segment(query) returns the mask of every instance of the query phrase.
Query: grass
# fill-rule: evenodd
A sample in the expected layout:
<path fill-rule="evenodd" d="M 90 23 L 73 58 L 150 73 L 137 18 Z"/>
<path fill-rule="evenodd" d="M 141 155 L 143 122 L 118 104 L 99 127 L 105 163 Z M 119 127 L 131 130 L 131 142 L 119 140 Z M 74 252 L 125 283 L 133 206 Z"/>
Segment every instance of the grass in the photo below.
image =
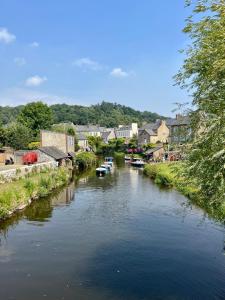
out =
<path fill-rule="evenodd" d="M 144 170 L 144 174 L 153 179 L 156 184 L 170 188 L 175 188 L 185 196 L 202 208 L 206 209 L 209 214 L 215 216 L 221 220 L 225 220 L 225 202 L 218 205 L 212 205 L 210 201 L 202 196 L 201 191 L 196 182 L 194 178 L 191 180 L 187 178 L 182 175 L 184 168 L 184 164 L 181 162 L 174 162 L 172 163 L 165 163 L 149 164 L 145 166 Z"/>
<path fill-rule="evenodd" d="M 31 200 L 43 197 L 51 193 L 51 191 L 65 184 L 69 181 L 70 177 L 69 169 L 64 168 L 57 169 L 44 169 L 41 173 L 37 174 L 30 174 L 26 177 L 13 182 L 7 183 L 1 185 L 0 194 L 0 218 L 4 218 L 8 216 L 12 212 L 13 212 L 23 205 L 27 205 Z"/>

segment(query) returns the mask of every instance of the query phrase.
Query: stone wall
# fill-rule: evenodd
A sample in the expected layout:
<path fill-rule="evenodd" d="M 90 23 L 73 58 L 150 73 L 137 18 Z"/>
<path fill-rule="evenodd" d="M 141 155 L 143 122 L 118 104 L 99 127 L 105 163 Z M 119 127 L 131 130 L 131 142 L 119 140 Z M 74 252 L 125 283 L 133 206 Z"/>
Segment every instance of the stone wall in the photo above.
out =
<path fill-rule="evenodd" d="M 35 165 L 24 166 L 20 166 L 22 167 L 6 170 L 4 170 L 0 171 L 0 184 L 3 183 L 10 182 L 17 179 L 24 177 L 28 174 L 34 171 L 38 173 L 39 172 L 43 169 L 48 168 L 52 169 L 57 167 L 57 162 L 53 161 L 48 161 L 48 162 L 33 164 Z"/>
<path fill-rule="evenodd" d="M 63 133 L 54 132 L 50 131 L 43 130 L 42 132 L 41 130 L 41 146 L 44 147 L 49 147 L 54 146 L 61 150 L 62 152 L 66 153 L 70 152 L 74 152 L 74 144 L 75 146 L 74 138 L 73 136 L 69 136 Z"/>

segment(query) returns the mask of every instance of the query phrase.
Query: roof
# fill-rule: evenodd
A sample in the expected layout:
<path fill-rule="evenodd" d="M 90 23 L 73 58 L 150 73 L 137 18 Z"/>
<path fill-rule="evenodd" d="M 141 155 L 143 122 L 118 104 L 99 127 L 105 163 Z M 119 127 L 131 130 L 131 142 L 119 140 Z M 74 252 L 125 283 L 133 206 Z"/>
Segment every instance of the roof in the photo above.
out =
<path fill-rule="evenodd" d="M 187 116 L 181 116 L 179 117 L 174 119 L 170 118 L 172 119 L 167 119 L 166 121 L 166 125 L 169 126 L 177 126 L 186 125 L 190 125 L 190 118 Z"/>
<path fill-rule="evenodd" d="M 151 129 L 140 129 L 139 131 L 139 135 L 140 133 L 145 131 L 146 132 L 151 136 L 157 136 L 157 133 Z"/>
<path fill-rule="evenodd" d="M 76 136 L 78 140 L 87 140 L 87 136 L 83 133 L 82 132 L 78 132 Z"/>
<path fill-rule="evenodd" d="M 57 148 L 58 147 L 52 146 L 48 146 L 50 147 L 42 147 L 38 148 L 40 151 L 53 158 L 56 160 L 67 158 L 68 156 L 67 154 Z"/>
<path fill-rule="evenodd" d="M 116 131 L 131 130 L 132 130 L 132 125 L 126 125 L 124 126 L 123 126 L 116 128 Z"/>
<path fill-rule="evenodd" d="M 155 152 L 163 148 L 163 147 L 161 144 L 160 146 L 150 149 L 145 152 L 145 154 L 150 154 Z"/>
<path fill-rule="evenodd" d="M 142 126 L 141 130 L 146 130 L 155 131 L 153 132 L 157 133 L 157 130 L 160 126 L 162 122 L 162 120 L 157 119 L 155 123 L 149 123 Z"/>
<path fill-rule="evenodd" d="M 103 132 L 102 131 L 101 136 L 103 139 L 107 139 L 108 137 L 111 133 L 110 131 L 105 132 L 107 131 Z"/>
<path fill-rule="evenodd" d="M 102 127 L 95 125 L 75 125 L 75 128 L 76 132 L 101 132 L 105 130 L 107 130 L 103 127 Z"/>

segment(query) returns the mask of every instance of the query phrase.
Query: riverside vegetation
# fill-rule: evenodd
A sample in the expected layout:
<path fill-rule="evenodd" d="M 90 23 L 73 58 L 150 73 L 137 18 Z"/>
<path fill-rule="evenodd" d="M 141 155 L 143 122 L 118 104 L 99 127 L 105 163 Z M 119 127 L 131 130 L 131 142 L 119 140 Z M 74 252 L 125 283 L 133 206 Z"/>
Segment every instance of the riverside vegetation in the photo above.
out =
<path fill-rule="evenodd" d="M 4 218 L 8 216 L 17 210 L 23 208 L 29 204 L 32 200 L 44 197 L 51 193 L 55 189 L 64 185 L 69 182 L 71 176 L 71 172 L 66 168 L 61 167 L 57 169 L 51 169 L 47 168 L 42 170 L 39 174 L 34 172 L 27 175 L 26 178 L 21 178 L 15 181 L 3 184 L 0 189 L 0 219 Z"/>
<path fill-rule="evenodd" d="M 172 163 L 161 163 L 149 164 L 145 166 L 144 170 L 144 174 L 153 179 L 156 184 L 166 187 L 171 188 L 175 188 L 185 196 L 187 197 L 199 206 L 204 208 L 209 214 L 214 216 L 221 220 L 225 220 L 225 202 L 220 203 L 216 202 L 212 203 L 207 199 L 206 199 L 204 195 L 201 191 L 201 189 L 198 185 L 198 181 L 194 178 L 186 177 L 185 174 L 185 167 L 186 169 L 185 163 L 181 162 L 174 162 Z"/>

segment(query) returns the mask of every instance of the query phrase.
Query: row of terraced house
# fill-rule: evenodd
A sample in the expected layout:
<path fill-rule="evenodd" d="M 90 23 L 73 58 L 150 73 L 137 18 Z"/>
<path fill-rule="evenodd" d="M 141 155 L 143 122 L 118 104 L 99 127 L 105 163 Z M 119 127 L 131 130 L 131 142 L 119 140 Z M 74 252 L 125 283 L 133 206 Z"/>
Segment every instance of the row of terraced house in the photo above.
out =
<path fill-rule="evenodd" d="M 185 116 L 177 115 L 175 119 L 157 120 L 155 121 L 157 122 L 145 124 L 139 128 L 137 123 L 133 123 L 129 125 L 121 125 L 116 128 L 108 128 L 95 125 L 77 125 L 69 124 L 74 127 L 79 147 L 82 149 L 88 149 L 88 136 L 97 136 L 102 137 L 103 141 L 107 144 L 111 139 L 118 138 L 123 138 L 127 141 L 135 136 L 138 138 L 138 144 L 141 146 L 145 144 L 154 143 L 184 143 L 188 141 L 191 137 L 190 119 Z"/>

